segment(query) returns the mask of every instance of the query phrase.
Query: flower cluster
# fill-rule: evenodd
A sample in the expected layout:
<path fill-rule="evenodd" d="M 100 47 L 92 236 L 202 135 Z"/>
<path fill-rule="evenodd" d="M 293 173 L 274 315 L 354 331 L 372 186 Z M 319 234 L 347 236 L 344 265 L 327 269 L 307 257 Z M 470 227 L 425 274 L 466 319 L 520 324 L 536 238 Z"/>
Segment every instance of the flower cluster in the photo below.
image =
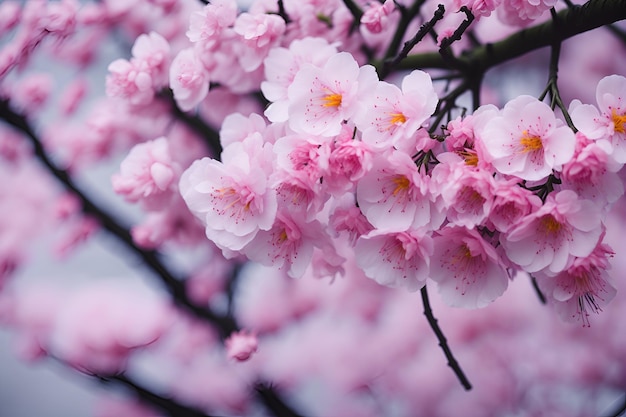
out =
<path fill-rule="evenodd" d="M 154 409 L 172 415 L 511 415 L 521 409 L 537 415 L 599 415 L 599 401 L 626 385 L 625 332 L 615 331 L 626 305 L 615 280 L 626 268 L 619 246 L 625 229 L 626 90 L 624 41 L 617 24 L 609 31 L 591 29 L 626 18 L 623 0 L 589 0 L 584 9 L 548 0 L 322 0 L 216 0 L 6 0 L 0 2 L 0 177 L 0 267 L 0 323 L 16 329 L 18 353 L 26 360 L 49 358 L 110 384 L 124 385 L 138 400 L 126 403 L 106 397 L 98 415 L 154 416 Z M 40 275 L 42 268 L 21 268 L 30 260 L 39 261 L 42 243 L 61 260 L 45 272 L 45 285 L 26 275 Z M 585 31 L 584 38 L 549 45 L 551 58 L 525 53 L 546 46 L 545 32 L 562 33 L 563 40 Z M 131 265 L 114 284 L 97 276 L 122 267 L 107 258 L 129 252 Z M 427 328 L 433 331 L 459 384 L 432 355 L 441 355 Z M 525 70 L 511 80 L 502 64 L 517 57 Z M 134 287 L 133 275 L 145 271 L 159 287 Z M 574 395 L 583 399 L 572 411 L 553 400 Z M 89 273 L 66 273 L 74 265 L 88 265 Z M 107 245 L 83 245 L 106 234 Z M 535 296 L 557 310 L 537 309 Z M 107 265 L 93 267 L 92 252 Z M 448 344 L 462 353 L 457 362 Z M 89 260 L 68 264 L 69 256 Z M 543 19 L 538 28 L 521 29 Z M 104 187 L 92 186 L 104 176 Z M 565 326 L 560 319 L 583 325 Z M 469 397 L 460 390 L 476 388 Z"/>
<path fill-rule="evenodd" d="M 308 38 L 271 51 L 263 64 L 268 78 L 261 84 L 270 104 L 264 114 L 236 115 L 240 128 L 231 123 L 222 132 L 222 161 L 207 158 L 195 161 L 182 175 L 180 189 L 187 206 L 204 224 L 207 236 L 230 258 L 240 256 L 287 271 L 291 277 L 300 277 L 308 270 L 341 272 L 341 264 L 353 257 L 368 277 L 384 285 L 416 291 L 425 285 L 429 277 L 437 283 L 444 300 L 451 305 L 469 308 L 484 307 L 504 293 L 510 277 L 521 271 L 532 274 L 543 283 L 582 263 L 591 262 L 597 272 L 605 269 L 610 250 L 601 250 L 604 214 L 623 192 L 623 185 L 616 173 L 624 162 L 620 155 L 623 106 L 618 98 L 610 99 L 600 92 L 603 117 L 591 106 L 574 104 L 573 119 L 582 129 L 577 135 L 544 103 L 531 96 L 518 96 L 500 109 L 490 104 L 479 108 L 473 114 L 451 121 L 438 136 L 429 124 L 439 98 L 429 74 L 416 70 L 406 74 L 397 85 L 379 79 L 373 66 L 359 64 L 348 52 L 339 52 L 322 38 Z M 589 310 L 598 311 L 597 302 L 610 300 L 610 293 L 598 289 L 610 285 L 606 274 L 598 272 L 596 278 L 576 286 L 577 315 L 586 323 Z M 623 77 L 613 76 L 599 83 L 599 92 L 610 82 L 624 94 Z M 304 43 L 317 46 L 316 53 L 299 60 Z M 592 198 L 589 193 L 599 187 L 606 191 Z"/>

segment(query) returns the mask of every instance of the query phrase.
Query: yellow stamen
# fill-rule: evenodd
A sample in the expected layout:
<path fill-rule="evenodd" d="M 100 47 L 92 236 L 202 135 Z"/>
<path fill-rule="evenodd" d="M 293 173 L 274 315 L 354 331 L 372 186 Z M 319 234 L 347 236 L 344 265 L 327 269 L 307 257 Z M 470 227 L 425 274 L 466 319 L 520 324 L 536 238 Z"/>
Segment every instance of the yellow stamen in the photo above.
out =
<path fill-rule="evenodd" d="M 457 251 L 452 256 L 450 260 L 451 264 L 455 265 L 455 264 L 468 262 L 472 257 L 471 251 L 470 251 L 469 247 L 465 244 L 463 244 L 463 245 L 459 247 Z"/>
<path fill-rule="evenodd" d="M 465 150 L 457 152 L 459 156 L 461 156 L 464 160 L 466 165 L 471 166 L 477 166 L 479 161 L 478 156 L 476 152 L 472 150 L 465 149 Z"/>
<path fill-rule="evenodd" d="M 398 176 L 394 178 L 393 177 L 392 181 L 396 186 L 393 192 L 394 197 L 395 196 L 402 192 L 406 192 L 410 186 L 410 182 L 408 178 L 404 176 Z"/>
<path fill-rule="evenodd" d="M 340 94 L 328 94 L 321 99 L 324 101 L 323 107 L 338 107 L 341 105 L 342 101 L 342 95 Z"/>
<path fill-rule="evenodd" d="M 406 122 L 406 117 L 401 113 L 392 113 L 391 112 L 390 117 L 391 115 L 390 124 L 395 125 L 397 125 L 402 124 Z"/>
<path fill-rule="evenodd" d="M 528 131 L 524 130 L 520 139 L 520 144 L 524 147 L 523 152 L 533 152 L 538 151 L 543 149 L 543 144 L 540 137 L 534 136 L 529 135 Z"/>
<path fill-rule="evenodd" d="M 279 243 L 281 243 L 285 242 L 288 238 L 288 236 L 286 230 L 284 230 L 279 234 L 278 239 Z"/>
<path fill-rule="evenodd" d="M 562 228 L 562 224 L 557 221 L 553 216 L 548 215 L 541 218 L 541 226 L 546 235 L 551 234 L 555 234 L 559 232 Z"/>
<path fill-rule="evenodd" d="M 626 133 L 626 114 L 622 115 L 618 115 L 614 109 L 612 112 L 612 120 L 614 124 L 614 132 L 621 133 Z"/>

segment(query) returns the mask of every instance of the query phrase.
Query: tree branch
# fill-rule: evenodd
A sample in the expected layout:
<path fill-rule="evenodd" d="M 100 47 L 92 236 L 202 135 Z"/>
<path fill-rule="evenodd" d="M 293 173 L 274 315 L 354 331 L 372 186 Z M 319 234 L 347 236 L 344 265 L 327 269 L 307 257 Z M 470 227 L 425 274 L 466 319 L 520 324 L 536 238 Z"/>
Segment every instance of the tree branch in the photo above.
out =
<path fill-rule="evenodd" d="M 47 169 L 60 183 L 80 200 L 83 213 L 96 219 L 103 228 L 116 238 L 129 250 L 140 258 L 148 268 L 156 274 L 171 293 L 173 298 L 177 304 L 197 316 L 207 320 L 217 326 L 224 338 L 237 329 L 236 323 L 230 318 L 218 315 L 211 310 L 194 304 L 187 296 L 184 282 L 174 276 L 161 261 L 157 252 L 152 250 L 144 250 L 135 244 L 128 229 L 120 225 L 118 221 L 90 198 L 77 186 L 67 171 L 60 168 L 49 158 L 40 140 L 28 122 L 25 116 L 13 111 L 8 100 L 0 100 L 0 118 L 20 131 L 29 139 L 34 150 L 35 155 Z"/>
<path fill-rule="evenodd" d="M 550 46 L 556 41 L 562 41 L 579 34 L 626 19 L 626 1 L 620 0 L 590 0 L 583 5 L 563 10 L 557 14 L 560 25 L 558 31 L 552 20 L 520 31 L 499 42 L 486 44 L 472 49 L 461 55 L 458 59 L 467 63 L 468 67 L 475 71 L 484 73 L 489 69 L 510 60 L 535 50 Z M 437 68 L 446 69 L 450 66 L 437 52 L 407 56 L 398 68 L 402 69 L 429 68 Z"/>
<path fill-rule="evenodd" d="M 454 357 L 447 343 L 447 340 L 439 326 L 436 319 L 433 314 L 428 295 L 426 285 L 421 290 L 421 295 L 424 308 L 424 314 L 435 334 L 450 366 L 464 388 L 468 391 L 472 389 L 472 385 L 467 378 Z"/>
<path fill-rule="evenodd" d="M 123 374 L 118 375 L 108 376 L 93 375 L 101 382 L 108 385 L 116 383 L 124 386 L 134 393 L 141 401 L 166 414 L 172 417 L 212 417 L 197 409 L 183 405 L 174 400 L 161 396 L 147 389 Z"/>
<path fill-rule="evenodd" d="M 175 102 L 172 91 L 169 89 L 163 89 L 158 95 L 158 97 L 165 101 L 170 105 L 171 111 L 176 117 L 178 119 L 184 123 L 200 137 L 208 145 L 212 152 L 213 159 L 220 160 L 222 150 L 219 133 L 198 116 L 193 115 L 182 111 Z"/>
<path fill-rule="evenodd" d="M 52 175 L 77 197 L 81 202 L 84 213 L 97 219 L 104 228 L 121 242 L 132 252 L 139 256 L 144 262 L 161 280 L 170 292 L 176 303 L 199 318 L 205 319 L 218 329 L 223 340 L 239 328 L 232 316 L 220 316 L 207 307 L 199 306 L 194 303 L 188 298 L 184 282 L 174 277 L 161 261 L 157 252 L 144 250 L 135 245 L 128 230 L 122 226 L 84 194 L 76 185 L 66 170 L 59 169 L 46 153 L 41 142 L 27 121 L 26 117 L 12 110 L 9 101 L 0 99 L 0 118 L 10 125 L 19 130 L 29 139 L 34 149 L 35 154 Z M 270 386 L 263 395 L 257 392 L 261 402 L 277 416 L 298 416 L 281 398 L 278 393 L 273 391 Z M 189 417 L 195 417 L 189 413 Z M 172 415 L 178 417 L 177 413 Z"/>
<path fill-rule="evenodd" d="M 412 48 L 424 38 L 433 28 L 437 21 L 441 20 L 443 18 L 445 11 L 444 6 L 440 4 L 434 14 L 433 18 L 421 26 L 416 35 L 405 43 L 400 53 L 392 60 L 385 62 L 380 72 L 380 78 L 384 79 L 394 68 L 398 66 L 401 61 L 407 57 Z"/>

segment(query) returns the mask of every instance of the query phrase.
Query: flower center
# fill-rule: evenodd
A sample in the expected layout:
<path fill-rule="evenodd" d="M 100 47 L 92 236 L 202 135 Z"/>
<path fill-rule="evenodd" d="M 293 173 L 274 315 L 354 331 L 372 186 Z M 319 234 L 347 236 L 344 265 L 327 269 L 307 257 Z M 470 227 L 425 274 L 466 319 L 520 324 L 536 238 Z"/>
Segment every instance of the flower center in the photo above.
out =
<path fill-rule="evenodd" d="M 614 124 L 614 132 L 621 133 L 626 133 L 626 114 L 622 115 L 618 115 L 614 109 L 612 112 L 612 120 Z"/>
<path fill-rule="evenodd" d="M 410 182 L 408 178 L 405 176 L 397 176 L 392 179 L 392 181 L 395 185 L 395 189 L 394 189 L 392 194 L 395 196 L 399 195 L 398 194 L 406 192 L 410 186 Z"/>
<path fill-rule="evenodd" d="M 455 253 L 451 256 L 450 263 L 453 265 L 461 264 L 463 266 L 467 265 L 473 257 L 469 248 L 467 244 L 463 243 L 462 245 L 458 247 Z"/>
<path fill-rule="evenodd" d="M 390 124 L 393 125 L 398 125 L 402 124 L 406 122 L 406 117 L 401 113 L 391 113 L 390 116 L 391 116 L 390 120 Z"/>
<path fill-rule="evenodd" d="M 465 149 L 461 151 L 458 151 L 457 154 L 463 158 L 466 165 L 471 166 L 478 166 L 479 159 L 477 153 L 474 151 L 469 149 Z"/>
<path fill-rule="evenodd" d="M 533 152 L 538 151 L 543 149 L 543 144 L 539 136 L 533 136 L 529 134 L 527 130 L 524 130 L 520 139 L 520 143 L 523 148 L 523 152 Z"/>
<path fill-rule="evenodd" d="M 321 99 L 324 101 L 323 107 L 339 107 L 342 103 L 342 95 L 340 94 L 328 94 Z"/>
<path fill-rule="evenodd" d="M 564 226 L 556 220 L 552 215 L 548 215 L 541 218 L 541 226 L 546 235 L 553 235 L 558 233 L 561 229 Z"/>

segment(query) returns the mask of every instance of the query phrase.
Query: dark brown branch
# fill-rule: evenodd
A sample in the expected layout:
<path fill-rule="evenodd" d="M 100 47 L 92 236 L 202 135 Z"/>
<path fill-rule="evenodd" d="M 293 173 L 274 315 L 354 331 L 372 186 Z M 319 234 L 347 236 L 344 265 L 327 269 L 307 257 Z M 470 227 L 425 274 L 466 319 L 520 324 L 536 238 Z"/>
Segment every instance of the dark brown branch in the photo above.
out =
<path fill-rule="evenodd" d="M 416 0 L 414 4 L 408 9 L 404 7 L 400 7 L 396 4 L 401 13 L 401 17 L 393 37 L 388 47 L 382 62 L 387 61 L 397 55 L 401 42 L 405 35 L 409 25 L 418 14 L 425 0 Z"/>
<path fill-rule="evenodd" d="M 558 31 L 552 20 L 520 31 L 499 42 L 486 44 L 472 49 L 461 55 L 458 59 L 467 63 L 468 67 L 477 72 L 485 72 L 491 68 L 535 50 L 550 46 L 556 41 L 563 41 L 576 35 L 626 19 L 626 1 L 620 0 L 590 0 L 582 6 L 565 9 L 557 14 L 560 25 Z M 436 52 L 408 56 L 400 65 L 400 69 L 429 68 L 448 68 L 448 63 Z"/>
<path fill-rule="evenodd" d="M 130 390 L 136 397 L 153 408 L 164 413 L 169 416 L 174 417 L 211 417 L 211 416 L 195 408 L 183 405 L 172 399 L 164 397 L 153 392 L 134 381 L 123 374 L 111 376 L 94 376 L 101 382 L 108 385 L 114 384 L 118 384 L 123 386 Z"/>
<path fill-rule="evenodd" d="M 446 37 L 441 41 L 439 51 L 440 55 L 450 64 L 450 67 L 463 69 L 467 65 L 462 61 L 458 60 L 453 54 L 450 48 L 453 43 L 460 40 L 465 32 L 474 20 L 474 16 L 467 6 L 462 6 L 460 10 L 466 15 L 466 18 L 459 26 L 450 37 Z"/>
<path fill-rule="evenodd" d="M 393 60 L 385 62 L 381 71 L 380 72 L 380 78 L 384 79 L 392 70 L 398 66 L 401 61 L 407 57 L 412 48 L 424 38 L 433 28 L 437 21 L 441 20 L 443 18 L 445 11 L 444 6 L 440 4 L 434 14 L 433 18 L 421 26 L 416 35 L 405 43 L 401 51 Z"/>
<path fill-rule="evenodd" d="M 445 355 L 449 365 L 457 377 L 464 388 L 468 391 L 472 389 L 472 386 L 454 357 L 447 343 L 447 340 L 439 326 L 436 319 L 433 314 L 428 295 L 426 285 L 421 290 L 421 295 L 424 308 L 424 314 L 434 332 Z"/>
<path fill-rule="evenodd" d="M 546 304 L 547 302 L 545 296 L 539 287 L 538 283 L 535 277 L 531 275 L 529 275 L 534 289 L 541 304 Z"/>
<path fill-rule="evenodd" d="M 212 157 L 217 160 L 220 160 L 222 148 L 218 132 L 198 116 L 182 111 L 177 105 L 173 97 L 172 91 L 168 89 L 163 89 L 158 95 L 158 97 L 167 102 L 176 118 L 185 124 L 201 138 L 205 142 L 212 152 Z"/>

